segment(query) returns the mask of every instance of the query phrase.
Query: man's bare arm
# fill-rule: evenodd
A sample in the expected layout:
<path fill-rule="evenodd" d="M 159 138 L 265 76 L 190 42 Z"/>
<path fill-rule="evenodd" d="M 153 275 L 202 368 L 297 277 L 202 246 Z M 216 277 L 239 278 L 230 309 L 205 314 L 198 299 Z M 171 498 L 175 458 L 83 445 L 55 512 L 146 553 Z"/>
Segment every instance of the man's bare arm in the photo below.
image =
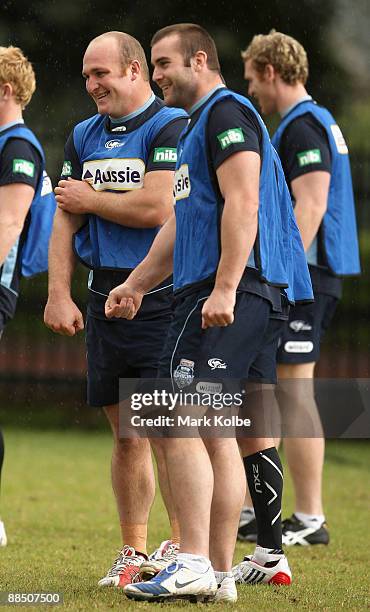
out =
<path fill-rule="evenodd" d="M 103 191 L 96 191 L 85 181 L 77 181 L 72 179 L 60 181 L 55 191 L 58 204 L 62 210 L 75 214 L 82 214 L 91 213 L 110 221 L 129 227 L 142 228 L 163 225 L 171 213 L 173 206 L 173 183 L 174 171 L 159 170 L 146 173 L 144 179 L 143 187 L 122 193 Z"/>
<path fill-rule="evenodd" d="M 327 204 L 330 180 L 330 173 L 323 171 L 315 171 L 300 176 L 293 180 L 291 184 L 292 192 L 296 203 L 294 210 L 296 219 L 301 235 L 304 248 L 306 252 L 312 243 L 317 233 L 327 208 Z"/>
<path fill-rule="evenodd" d="M 223 162 L 216 172 L 221 193 L 224 199 L 224 207 L 221 222 L 221 255 L 216 276 L 215 286 L 210 296 L 204 305 L 202 310 L 203 320 L 202 324 L 204 328 L 212 326 L 224 326 L 232 323 L 234 318 L 233 313 L 235 302 L 236 290 L 241 279 L 256 238 L 258 223 L 259 191 L 260 157 L 257 153 L 249 151 L 243 151 L 234 154 Z"/>
<path fill-rule="evenodd" d="M 84 222 L 83 216 L 77 215 L 72 215 L 57 208 L 54 220 L 53 229 L 49 247 L 48 281 L 48 301 L 45 308 L 44 318 L 45 324 L 55 332 L 60 334 L 73 336 L 84 327 L 82 314 L 73 301 L 71 295 L 71 282 L 76 263 L 76 258 L 73 252 L 72 243 L 72 236 Z"/>
<path fill-rule="evenodd" d="M 32 202 L 34 195 L 34 189 L 29 185 L 22 183 L 13 183 L 0 187 L 0 266 L 3 264 L 11 248 L 16 242 L 22 231 L 26 217 Z"/>

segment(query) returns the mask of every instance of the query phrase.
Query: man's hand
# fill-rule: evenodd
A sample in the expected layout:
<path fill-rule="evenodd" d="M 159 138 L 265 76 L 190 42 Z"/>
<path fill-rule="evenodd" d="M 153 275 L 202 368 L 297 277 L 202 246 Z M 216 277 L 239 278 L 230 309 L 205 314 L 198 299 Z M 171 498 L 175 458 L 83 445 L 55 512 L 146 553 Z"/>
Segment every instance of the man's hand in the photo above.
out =
<path fill-rule="evenodd" d="M 202 309 L 202 329 L 206 329 L 210 327 L 224 327 L 233 323 L 234 319 L 234 309 L 236 297 L 235 291 L 224 291 L 215 288 L 209 297 L 205 302 Z"/>
<path fill-rule="evenodd" d="M 105 304 L 105 314 L 108 319 L 115 317 L 131 320 L 135 317 L 141 305 L 144 294 L 136 290 L 126 282 L 118 286 L 111 290 Z"/>
<path fill-rule="evenodd" d="M 56 198 L 59 208 L 67 212 L 75 214 L 85 214 L 95 212 L 95 206 L 97 195 L 94 189 L 85 181 L 76 180 L 71 178 L 67 180 L 60 180 L 57 187 L 55 189 Z"/>
<path fill-rule="evenodd" d="M 71 298 L 63 298 L 59 300 L 49 298 L 44 311 L 44 319 L 45 325 L 53 331 L 62 335 L 73 336 L 78 332 L 84 329 L 83 315 Z"/>

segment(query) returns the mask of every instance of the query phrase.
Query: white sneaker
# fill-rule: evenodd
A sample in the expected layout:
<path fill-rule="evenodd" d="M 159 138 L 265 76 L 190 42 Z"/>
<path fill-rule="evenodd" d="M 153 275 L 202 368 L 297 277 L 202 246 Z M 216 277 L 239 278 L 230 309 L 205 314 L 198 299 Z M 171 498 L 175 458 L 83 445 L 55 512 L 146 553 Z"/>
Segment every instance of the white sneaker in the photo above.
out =
<path fill-rule="evenodd" d="M 166 548 L 172 541 L 170 540 L 166 540 L 161 542 L 160 546 L 153 551 L 148 557 L 149 560 L 155 560 L 161 558 L 163 555 L 163 553 Z"/>
<path fill-rule="evenodd" d="M 246 556 L 243 561 L 234 567 L 233 570 L 234 577 L 237 584 L 260 584 L 290 585 L 292 580 L 292 575 L 285 555 L 281 555 L 279 559 L 261 564 L 254 561 L 252 557 Z"/>
<path fill-rule="evenodd" d="M 213 600 L 215 603 L 220 602 L 228 602 L 232 603 L 237 601 L 237 591 L 236 587 L 235 578 L 226 576 L 221 581 L 218 585 L 218 588 Z"/>
<path fill-rule="evenodd" d="M 161 601 L 175 599 L 186 599 L 192 601 L 208 601 L 213 600 L 217 590 L 217 584 L 212 566 L 210 564 L 204 572 L 197 572 L 192 570 L 182 563 L 174 562 L 168 566 L 149 581 L 130 584 L 124 588 L 124 592 L 130 599 L 146 601 Z"/>
<path fill-rule="evenodd" d="M 7 538 L 6 534 L 5 527 L 4 523 L 0 520 L 0 547 L 5 547 L 7 544 Z"/>
<path fill-rule="evenodd" d="M 141 580 L 145 581 L 149 580 L 165 568 L 171 563 L 176 560 L 179 550 L 179 544 L 174 543 L 170 540 L 163 541 L 159 548 L 150 555 L 148 561 L 144 561 L 140 568 L 139 572 Z"/>
<path fill-rule="evenodd" d="M 98 582 L 98 586 L 105 587 L 115 587 L 122 588 L 131 583 L 139 581 L 139 570 L 141 565 L 147 558 L 136 553 L 135 549 L 127 545 L 125 545 L 114 562 L 107 575 Z"/>

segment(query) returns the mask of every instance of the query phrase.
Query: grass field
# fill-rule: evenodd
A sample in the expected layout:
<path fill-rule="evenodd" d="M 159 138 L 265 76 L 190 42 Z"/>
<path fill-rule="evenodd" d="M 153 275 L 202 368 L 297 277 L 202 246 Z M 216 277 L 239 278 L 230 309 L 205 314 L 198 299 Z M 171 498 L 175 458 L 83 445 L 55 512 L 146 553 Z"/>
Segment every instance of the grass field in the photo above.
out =
<path fill-rule="evenodd" d="M 149 609 L 150 604 L 129 602 L 120 591 L 97 589 L 96 582 L 110 565 L 120 544 L 115 508 L 109 481 L 109 467 L 111 440 L 108 432 L 44 431 L 9 429 L 4 430 L 6 441 L 6 459 L 4 470 L 1 514 L 7 526 L 9 546 L 0 550 L 0 591 L 34 592 L 39 591 L 64 591 L 64 605 L 60 609 L 76 610 Z M 362 610 L 370 607 L 369 593 L 369 556 L 368 528 L 370 443 L 342 441 L 328 443 L 325 476 L 325 499 L 332 540 L 330 547 L 296 548 L 288 550 L 294 577 L 292 588 L 278 588 L 262 586 L 240 588 L 238 604 L 226 606 L 238 610 L 291 610 Z M 161 501 L 157 498 L 151 514 L 150 533 L 150 548 L 154 547 L 168 535 L 166 519 Z M 292 510 L 291 487 L 286 478 L 285 515 Z M 235 560 L 252 550 L 251 546 L 237 545 Z M 192 605 L 184 603 L 162 604 L 168 611 Z M 15 607 L 3 606 L 4 611 Z"/>

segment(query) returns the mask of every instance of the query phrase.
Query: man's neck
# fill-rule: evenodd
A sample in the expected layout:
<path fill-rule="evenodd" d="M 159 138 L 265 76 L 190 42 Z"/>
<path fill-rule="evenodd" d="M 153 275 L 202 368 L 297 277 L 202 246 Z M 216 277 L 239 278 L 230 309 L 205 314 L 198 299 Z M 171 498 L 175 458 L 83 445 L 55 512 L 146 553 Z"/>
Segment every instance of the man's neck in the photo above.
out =
<path fill-rule="evenodd" d="M 225 86 L 225 85 L 221 78 L 217 75 L 217 78 L 213 78 L 203 83 L 200 83 L 194 98 L 185 109 L 188 113 L 192 113 L 195 109 L 199 107 L 199 103 L 200 103 L 210 95 L 217 89 Z"/>
<path fill-rule="evenodd" d="M 279 94 L 277 106 L 277 109 L 280 115 L 284 115 L 287 110 L 292 107 L 296 104 L 302 99 L 308 96 L 307 90 L 305 88 L 303 84 L 299 84 L 292 86 L 284 84 L 281 88 Z"/>
<path fill-rule="evenodd" d="M 23 122 L 22 112 L 21 108 L 17 105 L 8 105 L 0 107 L 0 126 L 3 126 L 9 123 L 13 123 L 17 121 Z"/>
<path fill-rule="evenodd" d="M 120 119 L 121 117 L 125 117 L 131 115 L 132 113 L 136 113 L 137 110 L 144 106 L 151 96 L 152 92 L 149 82 L 148 85 L 140 89 L 140 91 L 135 91 L 133 95 L 126 102 L 124 107 L 119 117 L 116 117 L 116 119 Z"/>

